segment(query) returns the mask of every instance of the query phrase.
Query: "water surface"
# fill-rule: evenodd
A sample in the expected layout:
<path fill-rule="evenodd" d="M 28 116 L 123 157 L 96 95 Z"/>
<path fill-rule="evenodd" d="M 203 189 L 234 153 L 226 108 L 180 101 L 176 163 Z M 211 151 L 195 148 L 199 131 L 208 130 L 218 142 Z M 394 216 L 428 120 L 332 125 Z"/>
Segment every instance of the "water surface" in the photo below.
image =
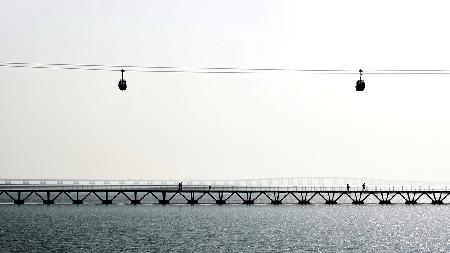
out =
<path fill-rule="evenodd" d="M 262 205 L 247 206 L 241 205 L 227 205 L 223 206 L 207 205 L 190 206 L 186 205 L 171 205 L 167 206 L 155 205 L 112 205 L 108 206 L 96 205 L 47 205 L 0 205 L 0 248 L 2 252 L 124 252 L 258 252 L 272 252 L 276 251 L 299 252 L 450 252 L 450 206 L 417 205 L 412 207 L 401 204 L 389 206 L 369 205 L 358 206 L 350 205 L 338 205 L 334 206 L 318 205 L 303 206 L 295 205 L 284 205 L 280 206 Z"/>

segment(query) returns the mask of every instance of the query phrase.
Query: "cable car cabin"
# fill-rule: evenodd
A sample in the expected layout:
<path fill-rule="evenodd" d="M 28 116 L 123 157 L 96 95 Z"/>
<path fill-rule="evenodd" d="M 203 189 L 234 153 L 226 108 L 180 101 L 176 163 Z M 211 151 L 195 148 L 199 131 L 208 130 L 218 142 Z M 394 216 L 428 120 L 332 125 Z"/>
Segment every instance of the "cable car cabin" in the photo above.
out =
<path fill-rule="evenodd" d="M 356 87 L 355 85 L 356 91 L 363 91 L 365 88 L 365 84 L 364 80 L 358 80 L 356 83 Z"/>
<path fill-rule="evenodd" d="M 118 84 L 119 89 L 122 91 L 126 90 L 127 89 L 126 80 L 122 79 L 121 79 Z"/>

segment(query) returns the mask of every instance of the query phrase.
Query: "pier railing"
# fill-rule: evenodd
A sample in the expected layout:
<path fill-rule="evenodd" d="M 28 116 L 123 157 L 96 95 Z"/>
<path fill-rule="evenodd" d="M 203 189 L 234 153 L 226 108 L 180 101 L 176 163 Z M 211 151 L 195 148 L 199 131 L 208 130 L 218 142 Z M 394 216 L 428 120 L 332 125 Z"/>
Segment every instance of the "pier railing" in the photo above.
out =
<path fill-rule="evenodd" d="M 5 184 L 30 185 L 116 185 L 175 185 L 181 182 L 187 185 L 195 185 L 240 186 L 317 186 L 344 186 L 348 184 L 355 186 L 360 186 L 364 183 L 370 186 L 408 186 L 431 186 L 436 187 L 450 185 L 450 181 L 428 181 L 392 180 L 369 178 L 333 177 L 309 177 L 290 177 L 270 178 L 226 179 L 222 180 L 218 179 L 214 180 L 200 179 L 176 179 L 168 180 L 146 179 L 84 179 L 80 178 L 76 179 L 72 178 L 46 179 L 40 178 L 29 179 L 9 178 L 0 178 L 0 185 Z"/>
<path fill-rule="evenodd" d="M 213 191 L 236 192 L 311 192 L 344 192 L 348 191 L 353 192 L 365 192 L 398 191 L 450 191 L 450 188 L 444 187 L 435 187 L 391 186 L 369 186 L 364 188 L 360 187 L 351 187 L 348 189 L 344 186 L 340 187 L 332 186 L 249 186 L 213 186 L 205 185 L 199 186 L 197 185 L 193 186 L 187 185 L 180 188 L 184 191 L 191 191 L 202 192 Z M 0 185 L 0 191 L 179 191 L 180 189 L 178 185 Z"/>

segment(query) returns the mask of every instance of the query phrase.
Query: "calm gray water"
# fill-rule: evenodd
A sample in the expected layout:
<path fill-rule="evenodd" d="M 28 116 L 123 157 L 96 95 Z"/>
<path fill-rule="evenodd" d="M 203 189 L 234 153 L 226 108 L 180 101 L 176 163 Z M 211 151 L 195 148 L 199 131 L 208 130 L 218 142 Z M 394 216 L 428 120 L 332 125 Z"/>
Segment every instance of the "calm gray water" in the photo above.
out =
<path fill-rule="evenodd" d="M 402 204 L 389 206 L 369 205 L 362 206 L 344 205 L 331 206 L 321 205 L 302 206 L 294 205 L 275 206 L 265 205 L 246 206 L 240 205 L 211 206 L 205 205 L 200 206 L 172 205 L 168 206 L 152 205 L 131 206 L 127 205 L 112 205 L 108 206 L 94 205 L 55 205 L 51 206 L 35 205 L 0 205 L 0 251 L 5 252 L 185 252 L 272 252 L 276 251 L 299 252 L 450 252 L 450 206 L 439 206 L 425 205 L 407 206 Z"/>

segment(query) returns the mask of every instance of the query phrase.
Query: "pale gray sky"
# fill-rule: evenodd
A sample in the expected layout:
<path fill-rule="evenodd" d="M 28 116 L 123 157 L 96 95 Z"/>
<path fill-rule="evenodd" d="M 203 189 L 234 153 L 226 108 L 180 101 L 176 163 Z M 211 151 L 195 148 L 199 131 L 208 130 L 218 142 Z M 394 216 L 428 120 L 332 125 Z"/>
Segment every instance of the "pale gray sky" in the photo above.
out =
<path fill-rule="evenodd" d="M 367 87 L 361 94 L 353 90 L 357 75 L 321 75 L 284 72 L 234 75 L 175 73 L 124 73 L 130 89 L 121 93 L 117 88 L 120 73 L 82 71 L 14 69 L 0 68 L 0 177 L 35 178 L 125 178 L 160 179 L 195 178 L 215 179 L 304 176 L 340 176 L 403 179 L 450 180 L 450 120 L 448 115 L 450 87 L 450 76 L 374 75 L 364 77 Z M 212 66 L 357 69 L 416 68 L 450 68 L 450 38 L 447 31 L 450 21 L 448 1 L 205 1 L 28 1 L 4 0 L 0 3 L 0 61 L 153 65 L 170 65 L 190 67 L 208 67 Z"/>

